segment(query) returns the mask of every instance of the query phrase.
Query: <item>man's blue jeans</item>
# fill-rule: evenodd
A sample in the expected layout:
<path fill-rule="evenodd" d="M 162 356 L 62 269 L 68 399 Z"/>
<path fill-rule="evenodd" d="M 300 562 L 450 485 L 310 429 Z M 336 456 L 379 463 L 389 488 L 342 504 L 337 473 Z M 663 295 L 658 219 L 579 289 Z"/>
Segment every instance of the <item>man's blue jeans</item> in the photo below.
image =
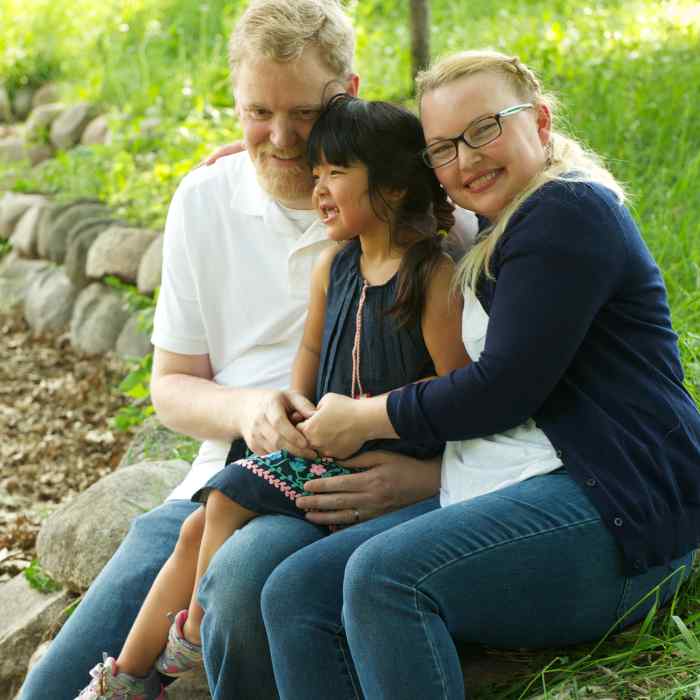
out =
<path fill-rule="evenodd" d="M 328 530 L 298 519 L 281 516 L 263 516 L 254 520 L 230 539 L 217 554 L 200 586 L 199 599 L 207 611 L 202 628 L 208 678 L 215 699 L 264 700 L 277 697 L 259 602 L 261 589 L 272 570 L 291 553 L 327 534 Z M 21 700 L 72 700 L 89 681 L 89 670 L 101 660 L 103 650 L 116 658 L 153 579 L 175 546 L 182 521 L 198 506 L 188 501 L 171 501 L 135 520 L 127 537 L 54 641 L 46 655 L 27 678 L 21 694 Z"/>
<path fill-rule="evenodd" d="M 666 602 L 689 572 L 693 554 L 630 579 L 622 571 L 618 548 L 583 492 L 562 469 L 466 502 L 420 514 L 423 503 L 393 515 L 405 521 L 382 533 L 382 518 L 343 531 L 315 543 L 294 554 L 276 569 L 263 590 L 262 603 L 279 693 L 284 700 L 320 698 L 388 700 L 463 699 L 465 691 L 454 639 L 505 648 L 558 646 L 599 639 L 652 588 L 682 566 L 661 589 L 659 599 Z M 655 601 L 653 595 L 626 616 L 621 627 L 642 619 Z M 416 519 L 405 518 L 412 509 Z"/>

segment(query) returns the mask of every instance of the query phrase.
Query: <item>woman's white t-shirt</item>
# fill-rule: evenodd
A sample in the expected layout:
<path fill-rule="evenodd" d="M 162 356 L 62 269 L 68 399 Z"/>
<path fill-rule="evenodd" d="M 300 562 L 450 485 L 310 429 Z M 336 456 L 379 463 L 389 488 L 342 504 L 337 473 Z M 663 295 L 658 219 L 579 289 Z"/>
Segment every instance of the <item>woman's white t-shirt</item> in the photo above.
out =
<path fill-rule="evenodd" d="M 445 506 L 498 490 L 534 476 L 551 472 L 562 466 L 562 462 L 548 438 L 536 425 L 533 419 L 529 419 L 520 426 L 491 436 L 459 441 L 448 442 L 443 455 L 440 498 L 441 505 Z M 484 348 L 489 318 L 478 299 L 468 287 L 464 293 L 464 307 L 462 319 L 462 335 L 466 351 L 473 361 L 477 361 Z"/>

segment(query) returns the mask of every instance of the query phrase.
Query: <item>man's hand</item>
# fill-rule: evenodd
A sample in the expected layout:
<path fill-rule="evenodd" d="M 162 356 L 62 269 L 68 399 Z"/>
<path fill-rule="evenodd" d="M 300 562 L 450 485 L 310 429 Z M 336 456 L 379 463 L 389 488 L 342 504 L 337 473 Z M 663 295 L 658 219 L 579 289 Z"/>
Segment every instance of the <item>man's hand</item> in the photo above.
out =
<path fill-rule="evenodd" d="M 294 419 L 300 417 L 307 419 L 312 416 L 315 409 L 314 404 L 298 392 L 270 390 L 256 394 L 245 411 L 245 418 L 241 425 L 242 436 L 251 451 L 261 455 L 284 449 L 295 455 L 311 459 L 317 457 L 316 451 L 310 448 L 308 441 L 301 431 L 293 424 Z"/>
<path fill-rule="evenodd" d="M 381 451 L 364 453 L 350 460 L 342 462 L 343 466 L 366 470 L 359 473 L 311 480 L 304 485 L 306 489 L 315 495 L 297 498 L 296 505 L 307 511 L 306 518 L 313 523 L 327 525 L 351 525 L 426 499 L 439 492 L 441 458 L 423 461 L 399 454 Z"/>
<path fill-rule="evenodd" d="M 241 140 L 220 147 L 201 162 L 199 163 L 198 167 L 204 165 L 208 166 L 214 164 L 218 159 L 222 157 L 239 153 L 246 150 L 245 143 Z"/>

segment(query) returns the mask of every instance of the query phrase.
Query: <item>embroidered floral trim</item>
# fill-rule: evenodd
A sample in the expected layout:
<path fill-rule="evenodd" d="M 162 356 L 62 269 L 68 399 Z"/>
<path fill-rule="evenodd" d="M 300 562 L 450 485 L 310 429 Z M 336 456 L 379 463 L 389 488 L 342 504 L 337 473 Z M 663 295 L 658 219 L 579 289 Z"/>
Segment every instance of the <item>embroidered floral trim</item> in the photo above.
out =
<path fill-rule="evenodd" d="M 332 476 L 349 474 L 350 470 L 335 464 L 331 458 L 321 458 L 313 462 L 290 454 L 285 451 L 278 451 L 262 457 L 257 455 L 238 460 L 235 464 L 247 469 L 281 491 L 289 500 L 294 501 L 300 496 L 309 495 L 304 488 L 304 483 L 315 478 L 326 478 Z"/>

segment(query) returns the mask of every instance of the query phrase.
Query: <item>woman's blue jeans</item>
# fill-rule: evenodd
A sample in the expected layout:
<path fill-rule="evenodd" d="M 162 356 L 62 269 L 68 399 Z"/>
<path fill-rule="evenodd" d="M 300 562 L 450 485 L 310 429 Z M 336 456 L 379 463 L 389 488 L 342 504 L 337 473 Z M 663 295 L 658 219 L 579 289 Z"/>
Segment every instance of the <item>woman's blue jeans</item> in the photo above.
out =
<path fill-rule="evenodd" d="M 585 495 L 563 469 L 466 502 L 425 512 L 425 503 L 401 511 L 402 523 L 380 533 L 383 518 L 353 527 L 314 543 L 293 555 L 277 568 L 264 587 L 262 603 L 279 693 L 284 700 L 318 698 L 389 700 L 463 699 L 466 692 L 454 639 L 506 648 L 559 646 L 599 639 L 624 616 L 620 628 L 641 619 L 654 603 L 654 595 L 632 610 L 636 603 L 662 580 L 683 566 L 661 589 L 660 600 L 666 602 L 689 572 L 693 554 L 630 579 L 622 571 L 619 550 Z"/>
<path fill-rule="evenodd" d="M 277 696 L 259 603 L 262 586 L 275 567 L 291 553 L 327 534 L 327 530 L 298 519 L 281 516 L 263 516 L 254 520 L 232 537 L 216 555 L 201 585 L 198 597 L 207 611 L 202 628 L 207 675 L 214 699 L 269 700 Z M 127 537 L 91 587 L 84 599 L 53 642 L 46 655 L 27 678 L 21 693 L 21 700 L 72 700 L 89 681 L 89 670 L 102 659 L 102 652 L 117 656 L 142 602 L 156 575 L 174 547 L 182 521 L 199 505 L 186 501 L 171 501 L 135 520 Z"/>

